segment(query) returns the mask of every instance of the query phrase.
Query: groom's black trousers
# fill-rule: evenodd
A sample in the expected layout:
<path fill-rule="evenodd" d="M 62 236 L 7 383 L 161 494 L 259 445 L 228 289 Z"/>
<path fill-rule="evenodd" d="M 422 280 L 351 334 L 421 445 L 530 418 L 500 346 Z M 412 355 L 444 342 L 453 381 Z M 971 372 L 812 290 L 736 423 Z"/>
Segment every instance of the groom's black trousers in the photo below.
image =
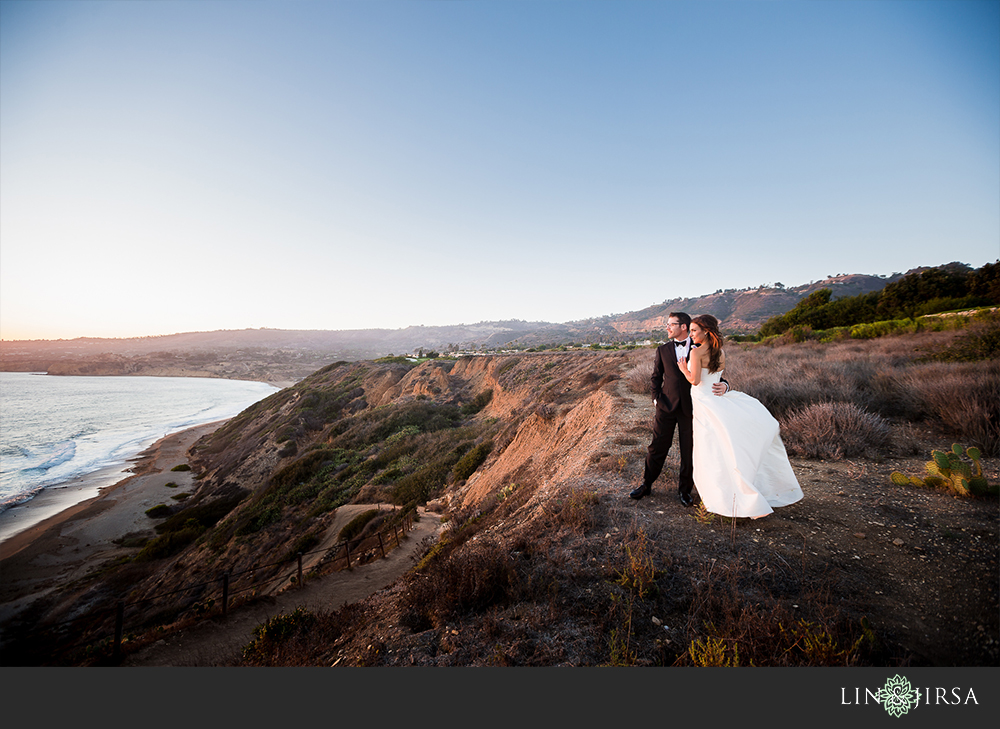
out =
<path fill-rule="evenodd" d="M 678 489 L 679 493 L 691 494 L 694 486 L 692 453 L 693 445 L 693 428 L 691 415 L 680 412 L 670 412 L 656 406 L 652 434 L 652 439 L 646 454 L 643 484 L 651 486 L 660 474 L 677 430 L 680 453 L 680 465 Z"/>

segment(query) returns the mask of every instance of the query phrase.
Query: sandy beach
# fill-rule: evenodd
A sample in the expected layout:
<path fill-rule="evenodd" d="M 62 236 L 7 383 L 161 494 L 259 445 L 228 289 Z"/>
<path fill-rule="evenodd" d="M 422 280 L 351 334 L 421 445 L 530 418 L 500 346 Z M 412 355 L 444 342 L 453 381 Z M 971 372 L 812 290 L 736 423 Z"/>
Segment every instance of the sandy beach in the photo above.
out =
<path fill-rule="evenodd" d="M 5 621 L 51 590 L 83 575 L 99 563 L 126 553 L 113 540 L 129 534 L 146 533 L 153 537 L 153 521 L 144 513 L 147 509 L 170 500 L 171 495 L 191 490 L 193 477 L 190 471 L 170 471 L 173 467 L 187 462 L 187 451 L 196 440 L 221 426 L 224 421 L 217 421 L 177 432 L 160 439 L 133 459 L 130 469 L 133 473 L 123 478 L 122 468 L 106 469 L 72 481 L 63 486 L 47 489 L 31 500 L 0 514 L 0 535 L 9 535 L 0 544 L 0 622 Z M 165 487 L 168 482 L 177 483 L 176 487 Z"/>

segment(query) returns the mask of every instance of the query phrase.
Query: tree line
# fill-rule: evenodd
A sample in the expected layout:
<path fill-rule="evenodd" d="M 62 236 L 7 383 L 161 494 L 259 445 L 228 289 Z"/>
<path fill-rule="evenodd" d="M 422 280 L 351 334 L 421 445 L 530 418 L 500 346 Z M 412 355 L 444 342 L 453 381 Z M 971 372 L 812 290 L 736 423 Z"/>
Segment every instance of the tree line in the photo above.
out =
<path fill-rule="evenodd" d="M 1000 260 L 974 270 L 959 263 L 912 272 L 888 284 L 881 291 L 833 299 L 831 289 L 822 289 L 811 294 L 797 303 L 794 308 L 782 315 L 775 316 L 764 322 L 759 332 L 760 337 L 779 335 L 796 326 L 807 326 L 815 331 L 895 319 L 909 319 L 942 312 L 1000 304 Z"/>

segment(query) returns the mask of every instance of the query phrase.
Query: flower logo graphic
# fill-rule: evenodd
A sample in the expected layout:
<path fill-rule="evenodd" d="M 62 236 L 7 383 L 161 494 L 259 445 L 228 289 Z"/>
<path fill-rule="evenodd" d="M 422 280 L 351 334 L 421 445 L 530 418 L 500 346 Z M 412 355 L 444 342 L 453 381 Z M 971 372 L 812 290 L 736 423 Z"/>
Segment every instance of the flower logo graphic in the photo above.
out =
<path fill-rule="evenodd" d="M 908 679 L 897 674 L 894 678 L 888 679 L 880 694 L 880 699 L 885 710 L 894 717 L 898 717 L 908 712 L 910 708 L 918 706 L 918 692 L 910 686 Z"/>

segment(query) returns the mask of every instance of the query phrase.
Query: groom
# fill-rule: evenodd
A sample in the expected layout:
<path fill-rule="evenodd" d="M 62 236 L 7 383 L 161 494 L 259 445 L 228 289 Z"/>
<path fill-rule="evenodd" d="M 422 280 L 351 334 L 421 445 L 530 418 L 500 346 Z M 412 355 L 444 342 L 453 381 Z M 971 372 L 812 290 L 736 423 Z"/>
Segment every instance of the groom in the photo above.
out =
<path fill-rule="evenodd" d="M 657 348 L 651 380 L 653 402 L 655 409 L 652 439 L 647 451 L 642 485 L 630 492 L 630 497 L 637 500 L 651 493 L 651 486 L 661 472 L 676 430 L 678 434 L 680 451 L 679 492 L 680 501 L 686 507 L 693 505 L 692 491 L 694 486 L 692 455 L 693 446 L 691 386 L 676 364 L 679 358 L 687 360 L 694 345 L 689 336 L 691 317 L 682 311 L 668 315 L 667 331 L 671 341 Z M 723 395 L 730 388 L 724 379 L 712 387 L 715 395 Z"/>

